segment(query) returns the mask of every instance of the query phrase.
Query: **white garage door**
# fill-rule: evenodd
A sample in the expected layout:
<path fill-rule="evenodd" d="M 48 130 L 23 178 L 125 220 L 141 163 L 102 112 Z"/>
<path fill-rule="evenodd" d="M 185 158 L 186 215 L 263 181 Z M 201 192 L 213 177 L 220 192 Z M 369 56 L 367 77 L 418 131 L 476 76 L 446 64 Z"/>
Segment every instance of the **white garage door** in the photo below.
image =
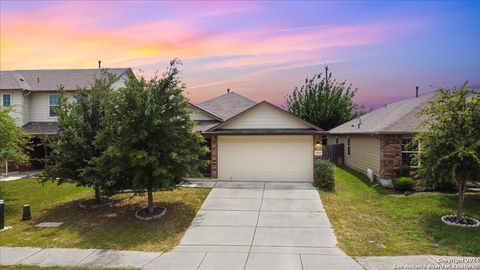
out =
<path fill-rule="evenodd" d="M 218 179 L 223 180 L 270 181 L 313 181 L 313 136 L 309 135 L 277 135 L 275 136 L 219 136 L 218 141 Z"/>

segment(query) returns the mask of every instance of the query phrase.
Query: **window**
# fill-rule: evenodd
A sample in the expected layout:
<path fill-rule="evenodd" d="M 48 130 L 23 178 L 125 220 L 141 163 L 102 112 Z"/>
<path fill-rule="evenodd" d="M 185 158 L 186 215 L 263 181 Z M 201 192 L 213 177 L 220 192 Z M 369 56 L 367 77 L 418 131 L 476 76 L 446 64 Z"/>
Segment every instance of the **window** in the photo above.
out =
<path fill-rule="evenodd" d="M 349 135 L 347 138 L 347 155 L 350 156 L 351 154 L 351 138 Z"/>
<path fill-rule="evenodd" d="M 420 166 L 420 164 L 419 160 L 415 162 L 415 157 L 419 152 L 419 145 L 412 142 L 412 138 L 402 138 L 401 152 L 402 154 L 402 163 L 403 165 L 407 165 L 415 167 Z"/>
<path fill-rule="evenodd" d="M 8 93 L 9 94 L 3 94 L 2 97 L 3 102 L 2 100 L 2 106 L 5 107 L 10 107 L 12 102 L 12 94 Z"/>
<path fill-rule="evenodd" d="M 339 138 L 337 135 L 335 138 L 335 144 L 339 144 Z"/>
<path fill-rule="evenodd" d="M 60 106 L 60 95 L 49 95 L 49 116 L 52 117 L 56 117 L 56 111 Z"/>

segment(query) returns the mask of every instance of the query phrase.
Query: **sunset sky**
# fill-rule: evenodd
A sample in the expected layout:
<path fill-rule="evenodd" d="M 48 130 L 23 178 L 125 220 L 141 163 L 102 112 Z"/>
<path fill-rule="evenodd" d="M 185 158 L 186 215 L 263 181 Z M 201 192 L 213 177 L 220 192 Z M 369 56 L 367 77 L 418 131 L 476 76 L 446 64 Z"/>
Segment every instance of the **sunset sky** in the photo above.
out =
<path fill-rule="evenodd" d="M 306 77 L 323 71 L 326 63 L 338 81 L 346 80 L 359 90 L 356 100 L 370 108 L 401 98 L 414 95 L 416 85 L 420 86 L 420 92 L 429 92 L 437 88 L 459 85 L 468 80 L 471 85 L 480 85 L 480 1 L 395 2 L 286 2 L 225 2 L 91 1 L 1 1 L 0 2 L 0 70 L 24 69 L 96 68 L 99 59 L 104 67 L 131 67 L 137 75 L 152 76 L 156 70 L 165 70 L 169 59 L 177 57 L 183 61 L 183 79 L 188 87 L 187 97 L 196 102 L 225 93 L 227 88 L 258 101 L 267 100 L 279 105 L 284 104 L 284 96 L 303 83 Z"/>

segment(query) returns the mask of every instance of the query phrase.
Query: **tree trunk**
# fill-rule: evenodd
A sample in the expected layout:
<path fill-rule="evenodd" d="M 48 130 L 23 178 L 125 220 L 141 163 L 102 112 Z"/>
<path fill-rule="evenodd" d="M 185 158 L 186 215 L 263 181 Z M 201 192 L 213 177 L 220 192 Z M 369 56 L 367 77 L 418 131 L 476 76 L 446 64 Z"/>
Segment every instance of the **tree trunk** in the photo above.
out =
<path fill-rule="evenodd" d="M 99 204 L 101 203 L 100 190 L 99 186 L 97 185 L 94 187 L 95 191 L 95 201 L 98 205 Z"/>
<path fill-rule="evenodd" d="M 466 183 L 467 182 L 465 179 L 461 179 L 461 181 L 459 181 L 459 193 L 458 195 L 459 197 L 457 211 L 456 217 L 457 215 L 457 220 L 460 221 L 463 219 L 462 213 L 463 211 L 465 195 Z"/>
<path fill-rule="evenodd" d="M 150 213 L 150 214 L 154 212 L 153 199 L 153 192 L 151 188 L 149 188 L 147 192 L 148 194 L 148 213 Z"/>

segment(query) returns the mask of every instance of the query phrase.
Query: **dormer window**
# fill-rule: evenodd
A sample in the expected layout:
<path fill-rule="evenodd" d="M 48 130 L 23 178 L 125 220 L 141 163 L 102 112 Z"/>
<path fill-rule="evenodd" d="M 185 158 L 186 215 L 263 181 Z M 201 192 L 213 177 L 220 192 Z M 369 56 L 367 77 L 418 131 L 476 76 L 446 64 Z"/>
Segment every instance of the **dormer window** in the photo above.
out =
<path fill-rule="evenodd" d="M 60 106 L 60 95 L 55 94 L 53 95 L 49 95 L 49 117 L 57 117 L 57 111 Z"/>
<path fill-rule="evenodd" d="M 10 107 L 12 102 L 12 94 L 8 93 L 4 93 L 6 94 L 2 94 L 2 106 L 5 107 Z"/>

